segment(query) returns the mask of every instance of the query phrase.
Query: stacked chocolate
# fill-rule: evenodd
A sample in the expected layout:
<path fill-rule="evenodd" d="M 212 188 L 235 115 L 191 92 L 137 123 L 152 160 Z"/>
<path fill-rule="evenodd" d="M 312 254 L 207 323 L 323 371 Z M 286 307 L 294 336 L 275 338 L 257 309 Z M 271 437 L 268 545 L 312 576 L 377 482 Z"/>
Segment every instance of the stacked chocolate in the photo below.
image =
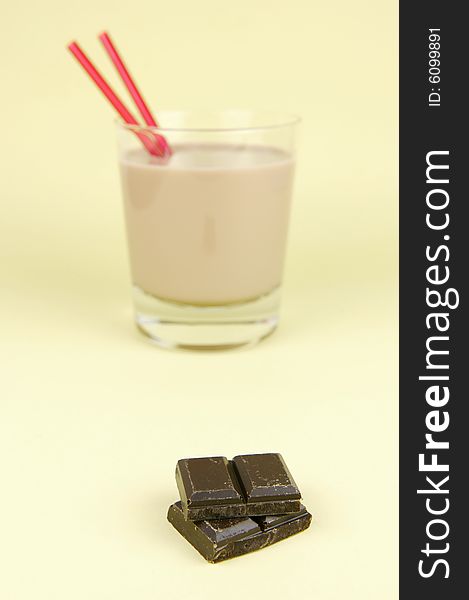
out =
<path fill-rule="evenodd" d="M 269 453 L 237 456 L 230 461 L 223 457 L 191 458 L 178 461 L 176 469 L 176 478 L 181 500 L 170 506 L 167 520 L 210 562 L 218 562 L 263 548 L 308 528 L 312 517 L 301 503 L 301 494 L 280 454 Z"/>

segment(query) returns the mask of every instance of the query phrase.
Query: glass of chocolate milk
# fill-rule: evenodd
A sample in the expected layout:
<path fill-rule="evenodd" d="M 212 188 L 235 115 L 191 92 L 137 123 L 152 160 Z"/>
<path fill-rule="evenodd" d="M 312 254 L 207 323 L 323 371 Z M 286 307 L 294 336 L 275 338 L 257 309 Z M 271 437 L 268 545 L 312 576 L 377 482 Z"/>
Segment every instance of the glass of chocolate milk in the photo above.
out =
<path fill-rule="evenodd" d="M 209 112 L 182 111 L 159 113 L 160 129 L 118 124 L 119 161 L 129 250 L 136 323 L 139 329 L 161 346 L 175 348 L 204 349 L 226 349 L 255 343 L 272 333 L 277 325 L 295 162 L 295 141 L 299 118 L 256 111 L 231 111 Z M 141 144 L 141 135 L 153 136 L 157 134 L 163 135 L 172 149 L 172 156 L 164 159 L 150 155 Z"/>

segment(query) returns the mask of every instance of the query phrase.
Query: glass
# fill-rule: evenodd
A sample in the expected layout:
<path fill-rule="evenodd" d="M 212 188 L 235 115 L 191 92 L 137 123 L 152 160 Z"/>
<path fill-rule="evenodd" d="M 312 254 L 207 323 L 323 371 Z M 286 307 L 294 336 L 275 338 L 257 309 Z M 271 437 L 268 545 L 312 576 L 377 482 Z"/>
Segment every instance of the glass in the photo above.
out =
<path fill-rule="evenodd" d="M 269 335 L 277 326 L 282 277 L 295 163 L 295 140 L 299 118 L 257 111 L 185 112 L 160 112 L 160 129 L 118 124 L 119 160 L 133 288 L 136 323 L 140 330 L 161 346 L 204 349 L 225 349 L 255 343 Z M 156 132 L 164 136 L 172 148 L 173 154 L 168 161 L 150 155 L 141 144 L 141 135 L 153 138 Z"/>

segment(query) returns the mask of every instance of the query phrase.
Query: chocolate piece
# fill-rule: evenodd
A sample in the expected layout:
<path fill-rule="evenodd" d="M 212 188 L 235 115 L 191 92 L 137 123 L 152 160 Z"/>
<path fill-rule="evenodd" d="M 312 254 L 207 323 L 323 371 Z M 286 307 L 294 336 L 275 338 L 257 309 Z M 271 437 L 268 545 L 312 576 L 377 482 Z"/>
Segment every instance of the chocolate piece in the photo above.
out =
<path fill-rule="evenodd" d="M 301 495 L 281 455 L 273 454 L 257 454 L 236 456 L 233 460 L 247 503 L 247 515 L 253 516 L 258 515 L 265 515 L 299 512 Z"/>
<path fill-rule="evenodd" d="M 176 478 L 185 519 L 192 520 L 220 519 L 247 516 L 274 515 L 299 512 L 301 495 L 293 479 L 280 454 L 269 453 L 237 456 L 230 462 L 224 457 L 200 458 L 191 458 L 178 461 L 176 469 Z"/>
<path fill-rule="evenodd" d="M 194 520 L 198 519 L 245 516 L 245 502 L 232 464 L 224 457 L 211 457 L 209 458 L 196 458 L 179 460 L 176 469 L 176 480 L 186 519 Z"/>
<path fill-rule="evenodd" d="M 168 509 L 168 520 L 191 545 L 209 562 L 216 563 L 227 559 L 246 554 L 270 545 L 293 535 L 308 528 L 312 518 L 303 505 L 299 512 L 287 515 L 258 517 L 253 519 L 248 517 L 233 519 L 207 520 L 195 522 L 186 520 L 184 516 L 181 502 L 177 502 Z"/>

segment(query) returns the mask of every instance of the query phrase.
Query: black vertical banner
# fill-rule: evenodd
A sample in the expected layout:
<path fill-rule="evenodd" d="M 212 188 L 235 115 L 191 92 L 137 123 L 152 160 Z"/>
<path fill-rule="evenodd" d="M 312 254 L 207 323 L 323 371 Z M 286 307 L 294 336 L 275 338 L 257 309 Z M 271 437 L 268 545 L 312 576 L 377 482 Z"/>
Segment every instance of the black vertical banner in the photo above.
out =
<path fill-rule="evenodd" d="M 464 3 L 429 0 L 401 3 L 400 8 L 400 596 L 401 600 L 432 599 L 458 600 L 468 595 L 464 582 L 468 570 L 467 531 L 469 518 L 463 514 L 468 502 L 465 494 L 469 445 L 468 393 L 464 383 L 465 375 L 469 376 L 467 289 L 469 250 L 469 196 L 468 192 L 469 154 L 465 140 L 469 132 L 467 104 L 469 40 Z"/>

